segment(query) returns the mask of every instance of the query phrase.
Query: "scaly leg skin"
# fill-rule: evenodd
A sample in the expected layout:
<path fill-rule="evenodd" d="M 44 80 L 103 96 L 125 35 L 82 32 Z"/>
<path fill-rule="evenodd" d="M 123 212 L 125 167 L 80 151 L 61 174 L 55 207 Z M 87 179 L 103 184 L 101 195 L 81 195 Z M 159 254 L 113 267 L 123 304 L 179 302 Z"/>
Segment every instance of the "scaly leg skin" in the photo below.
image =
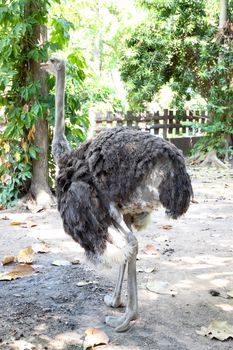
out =
<path fill-rule="evenodd" d="M 109 294 L 104 297 L 104 301 L 106 305 L 111 307 L 116 308 L 120 306 L 124 306 L 124 305 L 121 300 L 121 294 L 124 276 L 126 266 L 125 262 L 122 266 L 120 266 L 118 277 L 115 289 L 113 293 Z M 119 227 L 118 228 L 124 238 L 126 237 L 128 241 L 132 240 L 131 234 L 132 236 L 130 225 L 126 225 L 122 216 L 116 207 L 112 202 L 110 205 L 110 214 L 114 219 Z"/>
<path fill-rule="evenodd" d="M 111 307 L 116 308 L 122 306 L 124 306 L 123 302 L 121 300 L 121 294 L 123 281 L 126 264 L 126 263 L 121 266 L 120 267 L 117 281 L 115 289 L 113 293 L 114 294 L 108 294 L 104 297 L 104 301 L 106 305 Z"/>
<path fill-rule="evenodd" d="M 131 256 L 128 261 L 128 287 L 127 285 L 128 293 L 128 299 L 126 308 L 125 312 L 122 316 L 118 317 L 114 317 L 108 316 L 106 317 L 105 321 L 109 326 L 114 327 L 117 332 L 124 332 L 130 328 L 130 321 L 135 320 L 138 316 L 138 301 L 137 290 L 136 267 L 136 260 L 138 249 L 138 245 L 136 239 L 131 232 L 130 237 L 130 242 L 133 248 L 133 252 Z"/>

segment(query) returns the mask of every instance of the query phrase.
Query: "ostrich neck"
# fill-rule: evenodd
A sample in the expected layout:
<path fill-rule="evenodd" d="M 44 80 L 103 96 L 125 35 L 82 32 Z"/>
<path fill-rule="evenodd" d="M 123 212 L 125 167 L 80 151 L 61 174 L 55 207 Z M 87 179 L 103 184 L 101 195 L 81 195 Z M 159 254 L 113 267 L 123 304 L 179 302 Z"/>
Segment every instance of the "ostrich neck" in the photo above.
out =
<path fill-rule="evenodd" d="M 56 104 L 55 113 L 55 136 L 58 136 L 65 133 L 64 109 L 64 105 L 65 85 L 65 69 L 61 69 L 57 74 L 56 81 L 56 89 L 55 106 Z"/>

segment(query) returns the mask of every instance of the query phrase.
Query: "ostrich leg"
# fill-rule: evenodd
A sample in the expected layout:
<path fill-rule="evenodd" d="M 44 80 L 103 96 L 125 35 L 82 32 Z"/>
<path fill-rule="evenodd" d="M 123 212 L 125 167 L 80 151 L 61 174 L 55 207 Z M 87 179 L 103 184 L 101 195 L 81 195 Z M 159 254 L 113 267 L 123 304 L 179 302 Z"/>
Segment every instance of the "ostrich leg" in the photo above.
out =
<path fill-rule="evenodd" d="M 121 294 L 124 276 L 126 265 L 126 263 L 122 264 L 119 269 L 118 277 L 115 288 L 113 294 L 107 294 L 104 299 L 105 304 L 108 306 L 115 308 L 122 306 L 124 306 L 124 304 L 121 299 Z M 124 231 L 128 231 L 128 230 L 132 231 L 132 228 L 130 223 L 127 223 L 125 227 L 125 223 L 121 218 L 121 226 L 123 230 Z M 124 237 L 125 236 L 125 232 L 124 233 Z M 120 213 L 119 216 L 120 218 Z"/>
<path fill-rule="evenodd" d="M 128 261 L 128 279 L 127 283 L 128 283 L 127 287 L 128 297 L 127 304 L 125 312 L 122 316 L 118 317 L 107 316 L 105 321 L 109 326 L 114 327 L 117 332 L 122 332 L 128 330 L 130 326 L 130 322 L 138 317 L 138 303 L 137 290 L 136 267 L 136 259 L 138 251 L 138 243 L 136 238 L 131 232 L 127 232 L 127 238 L 129 243 L 132 247 L 132 253 Z M 125 233 L 125 230 L 122 231 Z"/>
<path fill-rule="evenodd" d="M 119 269 L 118 277 L 115 288 L 113 294 L 108 294 L 104 297 L 104 301 L 107 306 L 112 306 L 110 307 L 116 308 L 120 306 L 124 306 L 121 300 L 121 293 L 124 275 L 126 264 L 126 263 L 122 265 L 121 265 Z"/>

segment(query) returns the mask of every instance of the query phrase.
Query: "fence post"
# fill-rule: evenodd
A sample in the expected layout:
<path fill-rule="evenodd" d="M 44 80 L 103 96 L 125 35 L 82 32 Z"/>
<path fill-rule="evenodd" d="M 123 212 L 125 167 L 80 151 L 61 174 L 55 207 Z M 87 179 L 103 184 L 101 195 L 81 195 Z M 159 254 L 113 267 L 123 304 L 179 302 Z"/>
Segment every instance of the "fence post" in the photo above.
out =
<path fill-rule="evenodd" d="M 94 132 L 97 132 L 95 131 L 99 132 L 103 127 L 103 116 L 101 112 L 96 112 L 95 115 L 95 128 Z"/>
<path fill-rule="evenodd" d="M 113 115 L 112 111 L 108 111 L 106 115 L 107 128 L 110 124 L 110 127 L 114 126 L 112 125 L 113 121 L 112 122 L 113 116 Z"/>
<path fill-rule="evenodd" d="M 131 111 L 127 111 L 126 119 L 126 123 L 129 128 L 130 126 L 131 128 L 133 119 L 132 112 Z"/>
<path fill-rule="evenodd" d="M 164 117 L 163 124 L 164 122 L 163 129 L 163 138 L 166 139 L 167 137 L 167 130 L 168 114 L 168 109 L 164 109 Z"/>
<path fill-rule="evenodd" d="M 111 112 L 107 112 L 104 116 L 100 113 L 95 113 L 95 119 L 92 115 L 93 111 L 90 111 L 90 117 L 96 120 L 91 120 L 91 124 L 94 124 L 94 132 L 98 133 L 102 129 L 108 127 L 112 127 L 116 125 L 127 125 L 128 127 L 137 126 L 141 129 L 150 132 L 152 131 L 154 135 L 160 135 L 167 139 L 172 136 L 182 136 L 180 135 L 176 135 L 177 131 L 179 133 L 181 129 L 184 136 L 190 135 L 190 131 L 192 128 L 181 125 L 181 122 L 177 120 L 175 111 L 164 109 L 163 114 L 164 115 L 160 115 L 159 111 L 151 113 L 149 112 L 145 112 L 142 114 L 129 111 L 125 114 L 121 112 L 115 115 Z M 184 111 L 184 115 L 182 116 L 182 120 L 187 120 L 191 121 L 195 119 L 202 123 L 206 123 L 208 118 L 205 112 L 198 113 L 191 111 L 188 113 Z M 93 132 L 91 130 L 88 137 L 90 137 Z M 200 128 L 198 133 L 202 134 Z"/>

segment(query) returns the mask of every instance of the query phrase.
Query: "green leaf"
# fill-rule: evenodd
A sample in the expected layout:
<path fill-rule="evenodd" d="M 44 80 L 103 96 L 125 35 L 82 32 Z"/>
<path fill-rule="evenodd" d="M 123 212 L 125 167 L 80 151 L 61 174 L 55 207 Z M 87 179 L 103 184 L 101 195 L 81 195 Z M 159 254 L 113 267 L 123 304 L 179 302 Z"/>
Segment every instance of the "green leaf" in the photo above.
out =
<path fill-rule="evenodd" d="M 53 30 L 51 33 L 51 41 L 56 43 L 58 44 L 60 49 L 64 49 L 68 44 L 70 37 L 69 31 L 72 29 L 74 29 L 74 27 L 73 23 L 69 21 L 62 17 L 54 17 L 52 20 L 52 24 Z"/>
<path fill-rule="evenodd" d="M 34 146 L 30 146 L 29 149 L 29 153 L 31 158 L 36 159 L 37 159 L 37 151 Z"/>

